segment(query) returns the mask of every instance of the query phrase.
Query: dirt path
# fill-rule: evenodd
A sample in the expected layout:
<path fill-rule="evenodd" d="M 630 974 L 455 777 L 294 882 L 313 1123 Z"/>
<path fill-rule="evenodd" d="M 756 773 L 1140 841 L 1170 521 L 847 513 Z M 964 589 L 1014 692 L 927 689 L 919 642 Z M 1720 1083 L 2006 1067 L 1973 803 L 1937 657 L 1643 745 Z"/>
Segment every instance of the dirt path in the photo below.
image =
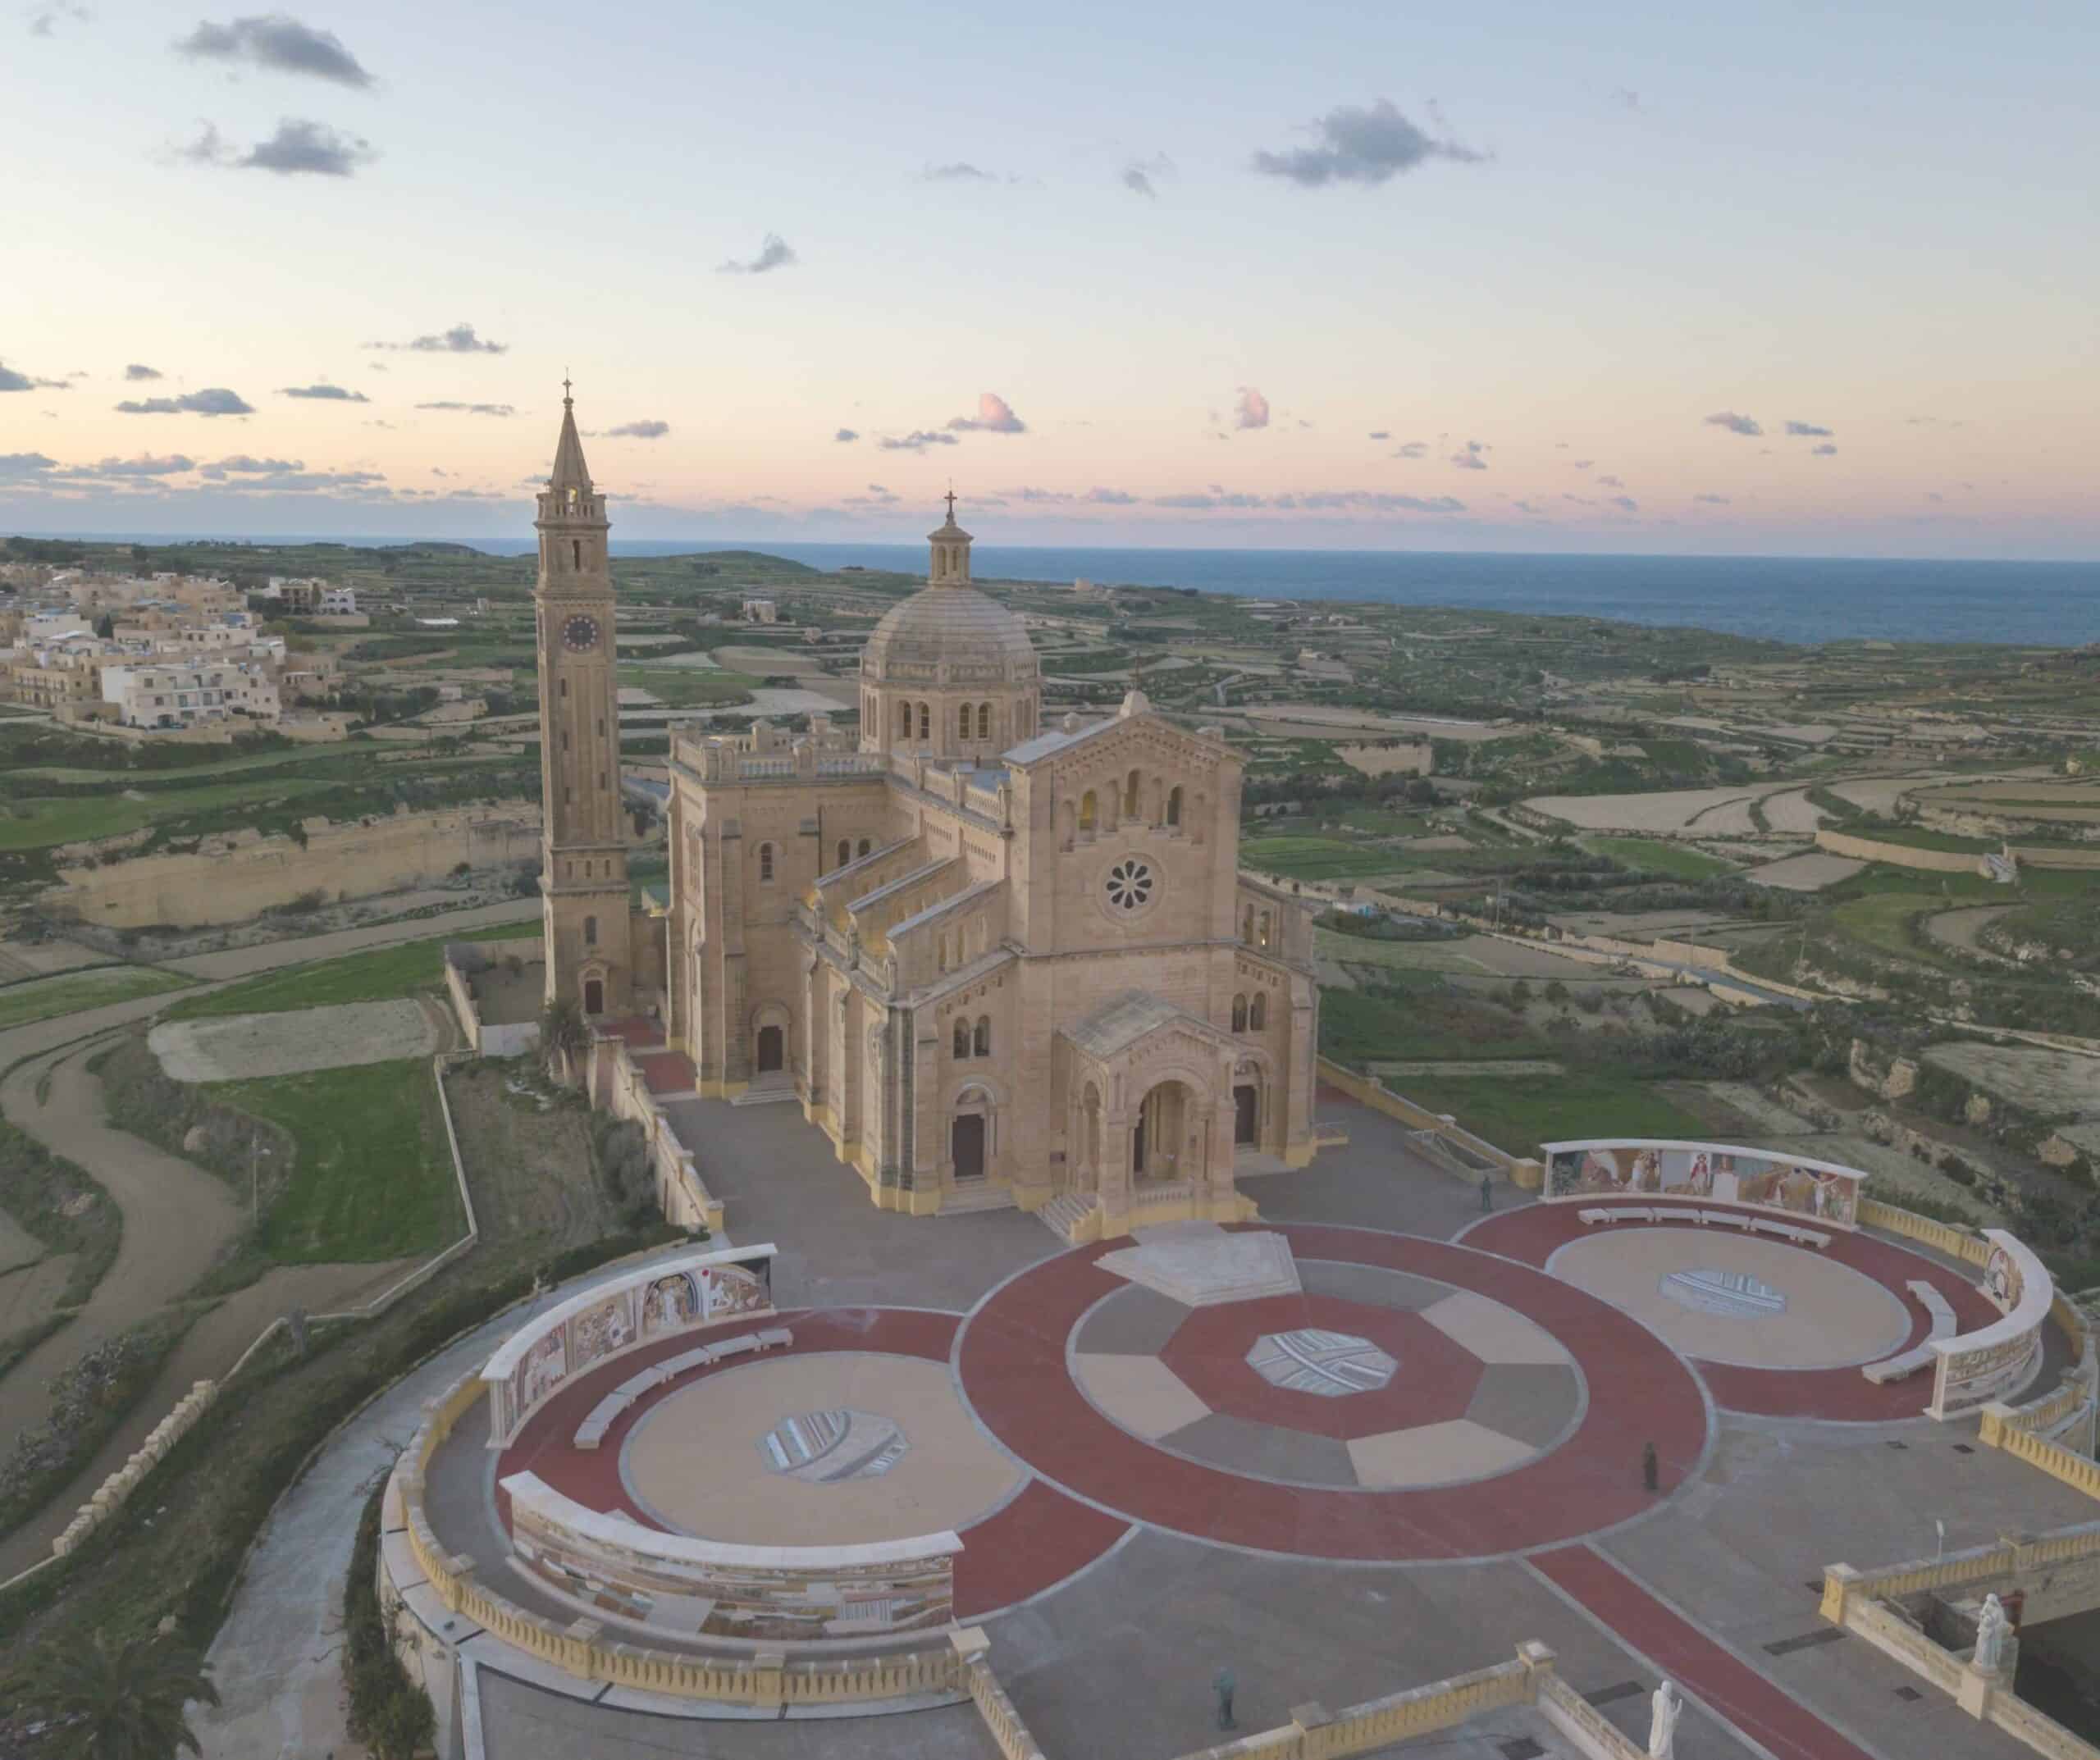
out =
<path fill-rule="evenodd" d="M 0 1104 L 10 1119 L 53 1151 L 90 1169 L 123 1214 L 123 1229 L 116 1260 L 74 1323 L 31 1352 L 0 1384 L 0 1434 L 13 1434 L 41 1424 L 49 1414 L 47 1379 L 97 1343 L 167 1306 L 203 1274 L 240 1226 L 240 1210 L 222 1183 L 194 1166 L 105 1124 L 98 1084 L 87 1070 L 85 1047 L 24 1065 L 0 1085 Z M 48 1091 L 40 1101 L 37 1089 L 47 1069 L 52 1074 Z"/>
<path fill-rule="evenodd" d="M 167 1307 L 208 1271 L 244 1221 L 240 1205 L 221 1181 L 197 1166 L 106 1124 L 99 1082 L 86 1067 L 91 1045 L 26 1064 L 0 1086 L 0 1102 L 11 1119 L 57 1152 L 91 1169 L 123 1213 L 124 1228 L 117 1259 L 75 1322 L 31 1352 L 0 1385 L 0 1434 L 11 1434 L 43 1422 L 51 1408 L 46 1383 L 97 1343 Z M 43 1557 L 51 1536 L 93 1487 L 121 1463 L 196 1379 L 221 1377 L 265 1327 L 295 1303 L 317 1313 L 356 1304 L 387 1287 L 413 1261 L 279 1267 L 223 1300 L 194 1325 L 129 1416 L 43 1513 L 0 1543 L 0 1580 Z M 51 1085 L 40 1102 L 36 1088 L 48 1070 Z"/>
<path fill-rule="evenodd" d="M 2020 907 L 2013 905 L 1988 905 L 1958 908 L 1937 913 L 1923 919 L 1924 930 L 1930 938 L 1953 949 L 2009 966 L 2018 964 L 1979 944 L 1979 933 L 1988 923 Z"/>
<path fill-rule="evenodd" d="M 84 1066 L 94 1037 L 153 1015 L 169 999 L 156 995 L 0 1031 L 0 1068 L 26 1059 L 0 1083 L 0 1109 L 9 1120 L 84 1168 L 109 1193 L 125 1218 L 118 1256 L 78 1319 L 26 1356 L 0 1383 L 0 1439 L 43 1422 L 50 1411 L 46 1382 L 96 1343 L 168 1305 L 207 1270 L 241 1224 L 239 1202 L 212 1174 L 103 1123 L 98 1083 Z M 0 1545 L 0 1580 L 44 1556 L 51 1533 L 99 1479 L 121 1463 L 194 1379 L 223 1374 L 266 1324 L 296 1302 L 315 1312 L 358 1304 L 385 1288 L 409 1262 L 282 1267 L 224 1301 L 197 1322 L 127 1421 L 39 1517 Z M 518 900 L 454 914 L 201 955 L 171 964 L 219 982 L 262 970 L 531 916 L 535 902 Z M 38 1319 L 65 1279 L 66 1261 L 54 1258 L 0 1281 L 1 1332 Z M 47 1069 L 52 1081 L 41 1101 L 35 1091 Z"/>

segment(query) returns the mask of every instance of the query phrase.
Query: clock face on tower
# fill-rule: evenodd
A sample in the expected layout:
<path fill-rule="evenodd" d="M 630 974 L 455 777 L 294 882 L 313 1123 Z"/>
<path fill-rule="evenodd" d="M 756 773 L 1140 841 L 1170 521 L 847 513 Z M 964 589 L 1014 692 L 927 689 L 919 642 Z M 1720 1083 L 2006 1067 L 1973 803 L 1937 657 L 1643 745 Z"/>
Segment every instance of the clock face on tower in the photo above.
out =
<path fill-rule="evenodd" d="M 579 653 L 587 652 L 596 647 L 599 640 L 599 627 L 593 618 L 578 614 L 568 618 L 564 625 L 562 634 L 564 643 L 570 650 Z"/>

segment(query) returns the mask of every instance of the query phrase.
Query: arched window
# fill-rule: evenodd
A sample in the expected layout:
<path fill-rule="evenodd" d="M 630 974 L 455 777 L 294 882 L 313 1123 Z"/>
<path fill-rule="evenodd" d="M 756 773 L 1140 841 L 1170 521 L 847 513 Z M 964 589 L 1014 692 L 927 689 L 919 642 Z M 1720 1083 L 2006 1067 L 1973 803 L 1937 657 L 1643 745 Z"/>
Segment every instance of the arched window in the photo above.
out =
<path fill-rule="evenodd" d="M 907 702 L 899 702 L 898 706 L 897 735 L 900 739 L 909 739 L 911 729 L 911 705 Z"/>
<path fill-rule="evenodd" d="M 596 946 L 598 937 L 598 920 L 596 915 L 587 915 L 583 920 L 583 940 L 586 946 Z"/>
<path fill-rule="evenodd" d="M 1179 786 L 1171 788 L 1167 795 L 1165 814 L 1165 823 L 1170 828 L 1178 828 L 1181 823 L 1182 792 Z"/>
<path fill-rule="evenodd" d="M 919 705 L 918 724 L 918 736 L 922 741 L 930 740 L 930 705 L 923 702 Z"/>
<path fill-rule="evenodd" d="M 964 704 L 959 706 L 958 715 L 958 735 L 960 739 L 966 741 L 970 737 L 971 723 L 971 712 L 970 704 Z"/>
<path fill-rule="evenodd" d="M 1098 815 L 1097 797 L 1094 791 L 1089 789 L 1082 796 L 1079 809 L 1079 830 L 1084 833 L 1092 833 L 1096 828 Z"/>
<path fill-rule="evenodd" d="M 1129 820 L 1135 820 L 1140 814 L 1140 775 L 1139 770 L 1133 768 L 1128 773 L 1125 787 L 1122 817 Z"/>
<path fill-rule="evenodd" d="M 1254 913 L 1252 906 L 1248 906 L 1244 914 L 1241 936 L 1243 942 L 1251 945 L 1254 939 Z"/>
<path fill-rule="evenodd" d="M 761 843 L 759 850 L 760 877 L 761 882 L 771 882 L 774 878 L 774 846 L 769 843 Z"/>
<path fill-rule="evenodd" d="M 1235 1033 L 1243 1033 L 1247 1029 L 1249 1015 L 1248 998 L 1243 994 L 1236 994 L 1233 999 L 1231 1010 L 1231 1030 Z"/>
<path fill-rule="evenodd" d="M 981 740 L 988 740 L 992 736 L 992 708 L 990 703 L 984 703 L 979 705 L 978 718 L 978 737 Z"/>
<path fill-rule="evenodd" d="M 979 1057 L 989 1056 L 991 1051 L 991 1024 L 988 1015 L 979 1018 L 975 1026 L 974 1038 L 974 1054 Z"/>
<path fill-rule="evenodd" d="M 573 564 L 575 569 L 581 572 L 580 540 L 573 540 Z"/>
<path fill-rule="evenodd" d="M 857 857 L 865 857 L 870 852 L 871 842 L 870 839 L 864 837 L 860 839 L 857 846 Z"/>
<path fill-rule="evenodd" d="M 1251 1030 L 1258 1032 L 1266 1029 L 1266 993 L 1257 992 L 1252 998 L 1249 1006 L 1248 1024 Z"/>
<path fill-rule="evenodd" d="M 967 1060 L 971 1053 L 971 1038 L 970 1024 L 966 1019 L 958 1017 L 954 1024 L 952 1036 L 952 1056 L 957 1060 Z"/>
<path fill-rule="evenodd" d="M 1271 933 L 1271 914 L 1265 910 L 1260 914 L 1259 919 L 1258 944 L 1265 948 L 1270 945 Z"/>
<path fill-rule="evenodd" d="M 841 868 L 847 864 L 851 859 L 851 847 L 850 840 L 842 838 L 838 841 L 837 846 L 837 865 Z"/>
<path fill-rule="evenodd" d="M 558 694 L 559 697 L 565 700 L 568 694 L 568 679 L 564 677 L 559 681 Z"/>

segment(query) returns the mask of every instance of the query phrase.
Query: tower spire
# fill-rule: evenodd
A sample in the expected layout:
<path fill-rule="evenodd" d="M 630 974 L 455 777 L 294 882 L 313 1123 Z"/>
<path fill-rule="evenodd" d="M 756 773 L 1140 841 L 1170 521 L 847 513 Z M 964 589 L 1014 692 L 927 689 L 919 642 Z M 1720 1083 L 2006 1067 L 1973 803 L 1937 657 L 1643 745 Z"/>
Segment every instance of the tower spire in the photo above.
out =
<path fill-rule="evenodd" d="M 931 549 L 929 584 L 937 586 L 966 586 L 970 585 L 970 548 L 973 537 L 957 525 L 954 511 L 956 499 L 952 484 L 946 495 L 947 517 L 943 525 L 929 536 Z"/>
<path fill-rule="evenodd" d="M 549 486 L 557 491 L 573 489 L 587 494 L 592 487 L 574 421 L 570 379 L 564 376 L 564 415 Z"/>

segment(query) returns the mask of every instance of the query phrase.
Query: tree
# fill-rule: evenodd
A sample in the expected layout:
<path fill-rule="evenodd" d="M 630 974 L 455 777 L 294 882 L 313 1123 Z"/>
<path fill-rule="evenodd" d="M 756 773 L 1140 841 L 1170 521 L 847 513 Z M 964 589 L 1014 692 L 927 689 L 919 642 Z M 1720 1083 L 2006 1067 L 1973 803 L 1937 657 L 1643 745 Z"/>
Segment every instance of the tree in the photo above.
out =
<path fill-rule="evenodd" d="M 201 1755 L 201 1744 L 185 1719 L 185 1707 L 192 1701 L 217 1708 L 221 1698 L 199 1653 L 171 1637 L 135 1638 L 113 1648 L 106 1631 L 98 1630 L 89 1644 L 52 1657 L 43 1669 L 45 1710 L 66 1728 L 67 1751 L 86 1760 L 171 1760 L 180 1750 Z"/>
<path fill-rule="evenodd" d="M 590 1029 L 579 1003 L 573 997 L 562 995 L 548 1002 L 542 1011 L 541 1024 L 541 1050 L 551 1060 L 558 1060 L 564 1075 L 587 1049 L 591 1040 Z"/>

